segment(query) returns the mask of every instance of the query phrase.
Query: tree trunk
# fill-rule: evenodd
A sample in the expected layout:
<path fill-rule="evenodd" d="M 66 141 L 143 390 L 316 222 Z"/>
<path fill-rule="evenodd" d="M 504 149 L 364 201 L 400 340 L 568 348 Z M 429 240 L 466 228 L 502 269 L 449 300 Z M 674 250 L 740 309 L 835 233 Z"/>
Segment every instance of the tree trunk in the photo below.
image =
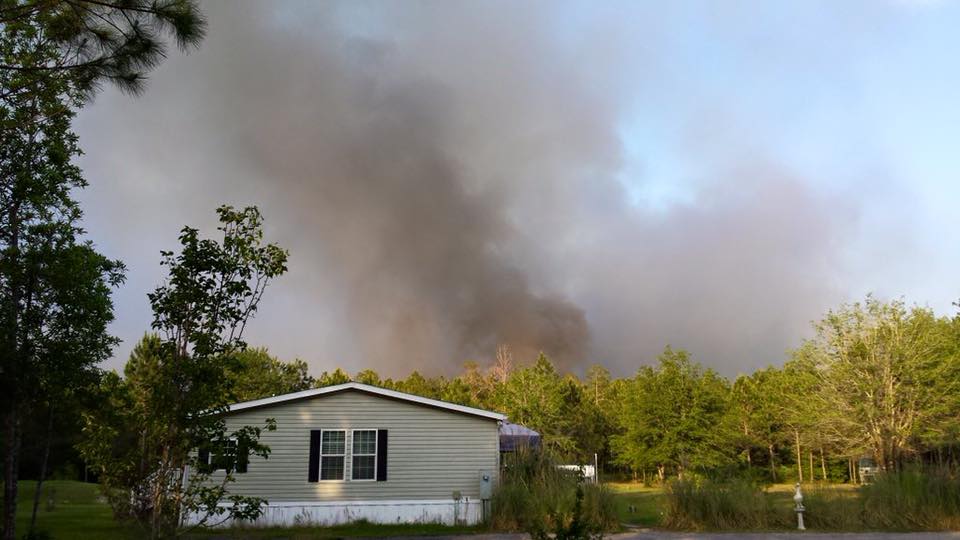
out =
<path fill-rule="evenodd" d="M 768 445 L 768 449 L 770 461 L 770 465 L 772 477 L 772 480 L 775 484 L 777 481 L 777 477 L 774 448 L 773 445 Z"/>
<path fill-rule="evenodd" d="M 825 481 L 827 481 L 827 471 L 825 465 L 825 460 L 823 448 L 821 446 L 820 451 L 820 456 L 821 468 L 824 482 Z"/>
<path fill-rule="evenodd" d="M 804 481 L 803 476 L 802 459 L 802 455 L 799 435 L 799 431 L 795 431 L 796 451 L 796 455 L 798 475 L 798 482 L 801 483 Z"/>
<path fill-rule="evenodd" d="M 34 496 L 30 525 L 28 530 L 32 534 L 35 529 L 36 519 L 42 493 L 42 486 L 46 476 L 51 442 L 54 413 L 52 403 L 48 413 L 48 421 L 45 435 L 41 461 L 41 465 L 37 481 L 36 490 Z"/>
<path fill-rule="evenodd" d="M 15 540 L 15 523 L 17 500 L 17 487 L 19 467 L 18 461 L 20 441 L 20 431 L 18 411 L 16 407 L 11 407 L 4 417 L 4 487 L 3 510 L 3 540 Z"/>
<path fill-rule="evenodd" d="M 815 481 L 815 472 L 814 466 L 813 453 L 812 449 L 808 450 L 809 465 L 808 472 L 809 470 L 810 481 L 813 482 Z"/>

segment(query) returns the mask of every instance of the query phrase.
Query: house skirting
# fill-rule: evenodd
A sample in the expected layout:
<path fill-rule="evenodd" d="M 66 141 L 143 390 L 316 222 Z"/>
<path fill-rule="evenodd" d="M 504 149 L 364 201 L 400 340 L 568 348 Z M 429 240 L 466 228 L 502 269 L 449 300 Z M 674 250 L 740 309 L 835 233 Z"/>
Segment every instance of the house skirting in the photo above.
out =
<path fill-rule="evenodd" d="M 346 524 L 363 520 L 380 524 L 413 523 L 440 523 L 448 525 L 461 524 L 471 525 L 480 523 L 483 518 L 483 505 L 481 500 L 465 498 L 457 503 L 451 499 L 433 500 L 342 501 L 326 502 L 275 502 L 264 505 L 264 511 L 260 518 L 253 522 L 232 523 L 224 522 L 221 526 L 239 525 L 257 527 L 280 526 L 326 526 Z M 188 523 L 196 519 L 187 519 Z M 210 521 L 218 521 L 215 517 Z"/>

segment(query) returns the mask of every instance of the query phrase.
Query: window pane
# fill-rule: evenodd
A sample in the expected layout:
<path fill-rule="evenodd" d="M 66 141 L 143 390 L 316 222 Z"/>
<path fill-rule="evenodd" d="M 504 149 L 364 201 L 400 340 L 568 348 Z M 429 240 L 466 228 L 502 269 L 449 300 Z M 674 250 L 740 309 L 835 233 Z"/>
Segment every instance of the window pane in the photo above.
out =
<path fill-rule="evenodd" d="M 344 457 L 340 456 L 334 457 L 325 457 L 327 456 L 321 458 L 320 480 L 342 480 L 344 477 Z"/>
<path fill-rule="evenodd" d="M 352 478 L 355 480 L 373 480 L 375 472 L 375 456 L 354 456 L 352 464 Z"/>
<path fill-rule="evenodd" d="M 376 450 L 376 430 L 365 430 L 363 431 L 355 431 L 353 441 L 353 454 L 375 454 Z"/>
<path fill-rule="evenodd" d="M 345 431 L 323 431 L 322 436 L 321 454 L 345 454 Z"/>

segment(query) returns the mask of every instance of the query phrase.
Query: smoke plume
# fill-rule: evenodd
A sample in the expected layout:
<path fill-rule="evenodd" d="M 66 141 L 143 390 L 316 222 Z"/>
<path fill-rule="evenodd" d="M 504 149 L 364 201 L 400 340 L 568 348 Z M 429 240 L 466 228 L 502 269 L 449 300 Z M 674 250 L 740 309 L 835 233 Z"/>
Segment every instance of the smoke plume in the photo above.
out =
<path fill-rule="evenodd" d="M 655 24 L 603 10 L 586 15 L 581 7 L 528 3 L 395 2 L 283 4 L 233 1 L 205 3 L 211 34 L 198 52 L 169 59 L 153 76 L 147 94 L 135 101 L 108 91 L 83 114 L 80 130 L 89 157 L 83 162 L 93 185 L 86 195 L 92 236 L 129 264 L 133 278 L 120 295 L 118 332 L 126 341 L 117 362 L 150 322 L 143 294 L 163 277 L 157 267 L 158 249 L 173 247 L 177 229 L 185 223 L 208 226 L 218 203 L 258 204 L 266 215 L 269 237 L 291 250 L 291 271 L 270 288 L 249 340 L 283 356 L 307 359 L 316 371 L 340 365 L 352 370 L 372 367 L 394 376 L 417 368 L 430 373 L 453 373 L 465 359 L 491 359 L 498 344 L 510 344 L 516 359 L 529 360 L 541 350 L 572 370 L 597 361 L 622 374 L 650 361 L 665 344 L 692 349 L 697 359 L 729 373 L 781 360 L 823 308 L 837 302 L 838 253 L 857 221 L 857 211 L 765 152 L 762 133 L 752 133 L 736 118 L 712 110 L 708 99 L 668 120 L 651 116 L 651 125 L 672 125 L 674 159 L 697 164 L 683 174 L 687 192 L 659 206 L 636 201 L 633 192 L 656 185 L 657 156 L 632 156 L 624 122 L 642 102 L 653 103 L 681 90 L 666 56 L 637 45 L 637 32 L 652 44 L 663 41 Z"/>

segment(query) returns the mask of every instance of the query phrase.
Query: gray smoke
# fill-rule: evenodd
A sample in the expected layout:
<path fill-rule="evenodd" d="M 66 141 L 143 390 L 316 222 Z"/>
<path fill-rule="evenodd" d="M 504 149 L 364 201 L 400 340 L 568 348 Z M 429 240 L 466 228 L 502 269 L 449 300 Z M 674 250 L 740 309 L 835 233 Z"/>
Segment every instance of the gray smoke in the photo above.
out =
<path fill-rule="evenodd" d="M 80 132 L 89 156 L 83 164 L 94 186 L 85 194 L 91 233 L 109 253 L 129 263 L 132 279 L 120 294 L 118 332 L 125 340 L 117 364 L 150 321 L 143 294 L 159 281 L 158 250 L 175 246 L 176 230 L 186 223 L 208 226 L 219 203 L 258 204 L 266 215 L 269 237 L 291 250 L 291 272 L 271 287 L 249 339 L 283 356 L 305 358 L 318 371 L 340 365 L 352 370 L 373 367 L 395 376 L 416 368 L 429 373 L 454 372 L 465 359 L 491 359 L 497 344 L 509 344 L 519 359 L 528 361 L 541 349 L 570 369 L 600 361 L 622 374 L 650 361 L 666 343 L 691 349 L 699 360 L 729 373 L 781 360 L 822 310 L 840 299 L 836 279 L 839 250 L 858 213 L 772 160 L 741 131 L 701 111 L 690 111 L 688 124 L 678 126 L 690 161 L 701 164 L 692 199 L 660 210 L 632 204 L 624 180 L 625 155 L 621 119 L 669 69 L 662 58 L 631 45 L 636 32 L 657 36 L 654 26 L 610 12 L 584 16 L 575 9 L 550 9 L 554 3 L 319 3 L 209 2 L 210 36 L 197 53 L 171 59 L 154 74 L 146 96 L 133 100 L 108 91 L 81 117 Z M 573 39 L 556 34 L 564 24 L 578 25 Z M 632 181 L 642 186 L 647 180 L 640 171 Z"/>

